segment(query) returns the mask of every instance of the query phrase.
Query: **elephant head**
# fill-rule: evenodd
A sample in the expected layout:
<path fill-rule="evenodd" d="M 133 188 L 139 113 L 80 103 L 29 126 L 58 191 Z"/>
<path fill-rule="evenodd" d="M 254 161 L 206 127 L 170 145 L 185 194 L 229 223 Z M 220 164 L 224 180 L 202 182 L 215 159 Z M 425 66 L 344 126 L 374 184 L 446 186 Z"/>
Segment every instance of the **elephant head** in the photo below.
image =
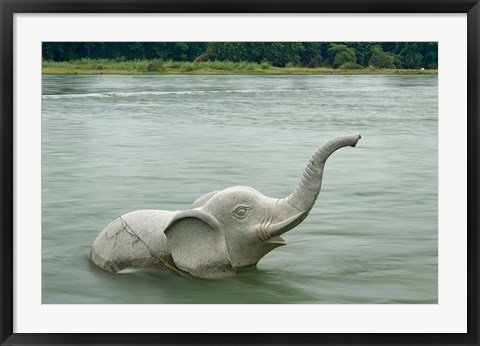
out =
<path fill-rule="evenodd" d="M 351 134 L 332 139 L 319 147 L 309 161 L 299 184 L 288 197 L 281 199 L 266 197 L 251 187 L 236 186 L 220 191 L 211 192 L 197 199 L 192 205 L 192 209 L 178 213 L 168 222 L 165 231 L 172 257 L 177 267 L 197 277 L 208 278 L 220 278 L 234 274 L 236 271 L 255 266 L 260 259 L 275 248 L 286 244 L 281 235 L 298 225 L 306 218 L 313 206 L 320 192 L 325 162 L 334 151 L 345 146 L 355 146 L 361 134 Z"/>

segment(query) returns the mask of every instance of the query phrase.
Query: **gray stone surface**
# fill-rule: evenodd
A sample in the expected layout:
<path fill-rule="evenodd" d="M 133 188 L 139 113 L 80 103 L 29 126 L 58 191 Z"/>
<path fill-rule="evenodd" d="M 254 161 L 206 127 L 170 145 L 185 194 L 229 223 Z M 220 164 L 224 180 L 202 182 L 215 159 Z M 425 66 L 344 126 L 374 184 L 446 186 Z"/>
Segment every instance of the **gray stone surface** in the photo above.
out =
<path fill-rule="evenodd" d="M 103 229 L 92 246 L 91 257 L 94 263 L 106 270 L 116 272 L 128 268 L 155 268 L 166 267 L 182 273 L 186 272 L 196 277 L 202 278 L 217 279 L 234 275 L 236 271 L 255 266 L 261 258 L 274 249 L 286 244 L 281 235 L 295 227 L 305 219 L 315 203 L 321 188 L 324 165 L 329 156 L 338 149 L 345 146 L 355 146 L 360 138 L 360 134 L 351 134 L 335 138 L 321 145 L 314 153 L 309 161 L 299 184 L 290 196 L 282 199 L 270 198 L 250 187 L 238 186 L 228 188 L 224 190 L 211 192 L 197 199 L 188 211 L 139 210 L 118 217 Z"/>

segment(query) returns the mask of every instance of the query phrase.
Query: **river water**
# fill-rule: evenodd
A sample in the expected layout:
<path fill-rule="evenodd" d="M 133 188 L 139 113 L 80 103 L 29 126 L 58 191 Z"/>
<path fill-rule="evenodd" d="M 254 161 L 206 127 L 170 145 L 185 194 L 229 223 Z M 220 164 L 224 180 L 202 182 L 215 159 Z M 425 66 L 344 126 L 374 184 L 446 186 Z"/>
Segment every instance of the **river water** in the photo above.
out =
<path fill-rule="evenodd" d="M 43 76 L 42 117 L 42 303 L 313 303 L 437 303 L 437 216 L 438 90 L 436 76 L 98 76 Z M 104 226 L 121 214 L 138 209 L 186 210 L 196 198 L 208 192 L 236 185 L 252 186 L 269 197 L 287 197 L 295 188 L 312 153 L 322 142 L 335 136 L 358 131 L 363 135 L 356 148 L 344 148 L 333 154 L 327 162 L 320 196 L 307 219 L 300 225 L 284 235 L 287 245 L 274 250 L 260 261 L 257 268 L 239 273 L 235 277 L 216 281 L 196 279 L 169 271 L 114 274 L 98 269 L 89 259 L 90 246 Z"/>

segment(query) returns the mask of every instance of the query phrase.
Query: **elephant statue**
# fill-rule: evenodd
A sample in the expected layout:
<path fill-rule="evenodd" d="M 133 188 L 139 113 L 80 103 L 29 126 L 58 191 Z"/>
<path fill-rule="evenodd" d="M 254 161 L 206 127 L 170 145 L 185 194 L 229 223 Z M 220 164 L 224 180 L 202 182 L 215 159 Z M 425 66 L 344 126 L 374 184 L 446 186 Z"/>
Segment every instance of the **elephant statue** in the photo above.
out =
<path fill-rule="evenodd" d="M 251 187 L 236 186 L 208 193 L 197 199 L 189 210 L 181 211 L 145 210 L 134 211 L 118 217 L 104 228 L 93 243 L 90 256 L 94 263 L 107 271 L 114 272 L 132 268 L 153 268 L 166 267 L 181 273 L 188 273 L 197 278 L 217 279 L 234 275 L 238 271 L 256 266 L 260 259 L 275 248 L 286 244 L 281 235 L 297 226 L 306 218 L 313 206 L 320 192 L 325 162 L 334 151 L 345 146 L 355 146 L 360 138 L 360 134 L 349 134 L 329 140 L 316 150 L 309 161 L 299 184 L 288 197 L 281 199 L 267 197 Z"/>

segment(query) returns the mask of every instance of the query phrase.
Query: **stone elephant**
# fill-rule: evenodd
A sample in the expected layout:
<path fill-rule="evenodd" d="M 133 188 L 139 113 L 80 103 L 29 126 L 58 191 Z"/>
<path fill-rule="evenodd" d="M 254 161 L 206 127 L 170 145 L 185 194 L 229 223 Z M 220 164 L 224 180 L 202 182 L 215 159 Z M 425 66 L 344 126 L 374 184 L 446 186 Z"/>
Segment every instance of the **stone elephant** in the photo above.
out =
<path fill-rule="evenodd" d="M 233 275 L 238 271 L 255 266 L 261 258 L 274 249 L 286 244 L 281 235 L 297 226 L 306 218 L 313 206 L 320 192 L 325 162 L 334 151 L 345 146 L 355 146 L 360 138 L 360 134 L 349 134 L 332 139 L 317 148 L 308 163 L 299 184 L 288 197 L 279 199 L 265 196 L 251 187 L 237 186 L 208 193 L 196 200 L 190 209 L 184 211 L 140 210 L 125 214 L 115 219 L 103 229 L 94 242 L 91 251 L 91 258 L 95 264 L 108 271 L 115 272 L 129 268 L 153 268 L 161 266 L 183 273 L 187 272 L 195 277 L 213 279 L 221 278 Z"/>

